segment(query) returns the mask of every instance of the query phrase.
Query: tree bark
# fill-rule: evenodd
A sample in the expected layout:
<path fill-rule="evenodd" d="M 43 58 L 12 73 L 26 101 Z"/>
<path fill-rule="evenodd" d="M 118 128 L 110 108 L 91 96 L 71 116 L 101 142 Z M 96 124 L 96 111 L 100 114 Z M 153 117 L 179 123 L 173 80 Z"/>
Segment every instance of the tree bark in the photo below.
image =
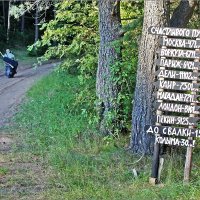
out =
<path fill-rule="evenodd" d="M 3 19 L 3 23 L 4 29 L 6 26 L 6 18 L 5 9 L 5 5 L 4 1 L 2 1 L 2 5 Z"/>
<path fill-rule="evenodd" d="M 151 26 L 157 26 L 162 27 L 167 25 L 167 15 L 168 11 L 167 8 L 167 4 L 168 0 L 155 0 L 153 1 L 145 0 L 144 9 L 144 16 L 142 36 L 140 45 L 139 54 L 137 76 L 136 85 L 134 97 L 134 105 L 132 115 L 132 131 L 130 147 L 134 153 L 143 154 L 152 154 L 153 148 L 154 139 L 152 135 L 148 135 L 144 130 L 145 125 L 153 124 L 153 116 L 155 113 L 153 106 L 155 99 L 153 95 L 155 92 L 155 88 L 153 84 L 155 78 L 155 74 L 156 68 L 155 61 L 157 57 L 156 52 L 159 46 L 158 36 L 154 35 L 148 34 L 148 28 Z"/>
<path fill-rule="evenodd" d="M 24 33 L 25 23 L 25 15 L 24 13 L 21 17 L 21 21 L 20 32 L 23 33 Z"/>
<path fill-rule="evenodd" d="M 120 0 L 99 0 L 99 22 L 100 40 L 99 57 L 97 75 L 96 89 L 97 93 L 98 101 L 99 102 L 97 106 L 99 111 L 100 125 L 100 132 L 107 135 L 113 133 L 113 129 L 116 124 L 117 119 L 115 115 L 118 109 L 118 104 L 116 100 L 118 92 L 118 87 L 114 84 L 112 68 L 120 58 L 121 56 L 120 50 L 113 46 L 113 42 L 119 39 L 120 37 L 121 22 L 120 17 Z"/>
<path fill-rule="evenodd" d="M 7 24 L 7 33 L 6 36 L 7 34 L 6 38 L 7 43 L 9 41 L 10 33 L 10 12 L 11 0 L 9 0 L 8 5 L 8 11 Z"/>
<path fill-rule="evenodd" d="M 192 16 L 195 8 L 197 6 L 198 2 L 197 0 L 181 0 L 181 1 L 178 7 L 174 11 L 170 21 L 170 26 L 173 27 L 185 27 L 188 23 Z"/>
<path fill-rule="evenodd" d="M 38 6 L 38 2 L 36 2 L 35 17 L 35 41 L 34 39 L 35 43 L 38 41 L 39 37 L 39 26 L 38 28 L 39 20 L 39 15 Z"/>

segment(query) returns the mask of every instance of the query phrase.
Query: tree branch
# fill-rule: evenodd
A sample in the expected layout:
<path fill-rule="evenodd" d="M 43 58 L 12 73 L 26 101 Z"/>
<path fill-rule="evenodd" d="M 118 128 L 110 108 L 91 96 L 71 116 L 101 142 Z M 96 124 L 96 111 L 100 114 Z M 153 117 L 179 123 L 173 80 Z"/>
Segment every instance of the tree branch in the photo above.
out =
<path fill-rule="evenodd" d="M 178 6 L 174 11 L 172 16 L 170 20 L 170 26 L 173 27 L 185 27 L 188 23 L 192 16 L 195 8 L 198 2 L 198 0 L 181 0 L 180 4 Z"/>
<path fill-rule="evenodd" d="M 120 0 L 116 0 L 113 7 L 112 12 L 112 16 L 114 16 L 119 15 L 120 11 Z"/>
<path fill-rule="evenodd" d="M 123 18 L 120 20 L 130 20 L 137 19 L 137 17 L 132 17 L 128 18 Z"/>

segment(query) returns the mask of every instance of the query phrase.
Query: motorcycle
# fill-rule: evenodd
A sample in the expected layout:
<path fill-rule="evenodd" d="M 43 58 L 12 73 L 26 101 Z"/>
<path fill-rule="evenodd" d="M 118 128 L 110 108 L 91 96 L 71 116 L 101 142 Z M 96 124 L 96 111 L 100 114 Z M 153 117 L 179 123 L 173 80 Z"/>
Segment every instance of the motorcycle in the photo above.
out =
<path fill-rule="evenodd" d="M 5 63 L 5 75 L 9 78 L 13 78 L 16 73 L 17 73 L 16 71 L 18 66 L 18 62 L 7 57 L 3 56 L 3 60 Z"/>

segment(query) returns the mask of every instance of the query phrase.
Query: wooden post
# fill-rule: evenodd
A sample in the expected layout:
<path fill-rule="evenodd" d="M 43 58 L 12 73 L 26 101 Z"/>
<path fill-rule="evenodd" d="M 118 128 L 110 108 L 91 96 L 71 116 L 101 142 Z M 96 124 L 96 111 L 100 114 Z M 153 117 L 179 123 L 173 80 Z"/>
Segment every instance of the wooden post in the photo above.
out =
<path fill-rule="evenodd" d="M 191 147 L 187 147 L 186 156 L 185 164 L 184 173 L 184 180 L 183 180 L 185 184 L 188 184 L 189 182 L 191 172 L 192 164 L 192 152 L 193 148 Z M 192 117 L 195 117 L 195 114 L 191 114 L 188 116 Z M 194 59 L 195 62 L 198 62 L 199 61 L 199 57 L 198 59 Z M 193 91 L 191 93 L 195 95 L 198 93 Z M 195 106 L 196 105 L 198 104 L 194 103 L 190 103 L 190 104 Z M 196 81 L 192 81 L 192 83 L 196 84 L 198 82 Z M 193 70 L 193 72 L 198 73 L 198 70 Z M 196 128 L 193 126 L 189 126 L 189 128 Z M 188 139 L 192 139 L 190 136 Z M 199 49 L 197 49 L 195 50 L 199 51 Z M 196 40 L 200 40 L 200 39 L 196 39 Z"/>
<path fill-rule="evenodd" d="M 154 146 L 153 158 L 152 165 L 152 171 L 151 176 L 149 180 L 149 183 L 153 185 L 157 184 L 158 182 L 158 177 L 159 161 L 160 145 L 157 143 L 155 143 Z"/>
<path fill-rule="evenodd" d="M 165 158 L 160 157 L 159 163 L 158 176 L 158 182 L 160 182 L 162 169 L 163 169 L 164 159 Z"/>

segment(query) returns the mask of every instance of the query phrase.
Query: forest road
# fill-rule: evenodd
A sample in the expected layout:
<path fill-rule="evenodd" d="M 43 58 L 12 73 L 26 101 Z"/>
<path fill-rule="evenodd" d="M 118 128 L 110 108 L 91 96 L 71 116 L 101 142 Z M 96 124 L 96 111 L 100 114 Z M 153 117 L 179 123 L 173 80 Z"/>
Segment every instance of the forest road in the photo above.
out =
<path fill-rule="evenodd" d="M 13 116 L 13 115 L 16 111 L 17 106 L 19 105 L 28 89 L 37 81 L 42 77 L 48 74 L 55 68 L 58 63 L 52 63 L 50 64 L 46 64 L 39 66 L 36 68 L 23 69 L 19 69 L 17 73 L 14 77 L 15 78 L 8 78 L 2 73 L 0 73 L 0 127 L 5 126 L 9 118 Z"/>

